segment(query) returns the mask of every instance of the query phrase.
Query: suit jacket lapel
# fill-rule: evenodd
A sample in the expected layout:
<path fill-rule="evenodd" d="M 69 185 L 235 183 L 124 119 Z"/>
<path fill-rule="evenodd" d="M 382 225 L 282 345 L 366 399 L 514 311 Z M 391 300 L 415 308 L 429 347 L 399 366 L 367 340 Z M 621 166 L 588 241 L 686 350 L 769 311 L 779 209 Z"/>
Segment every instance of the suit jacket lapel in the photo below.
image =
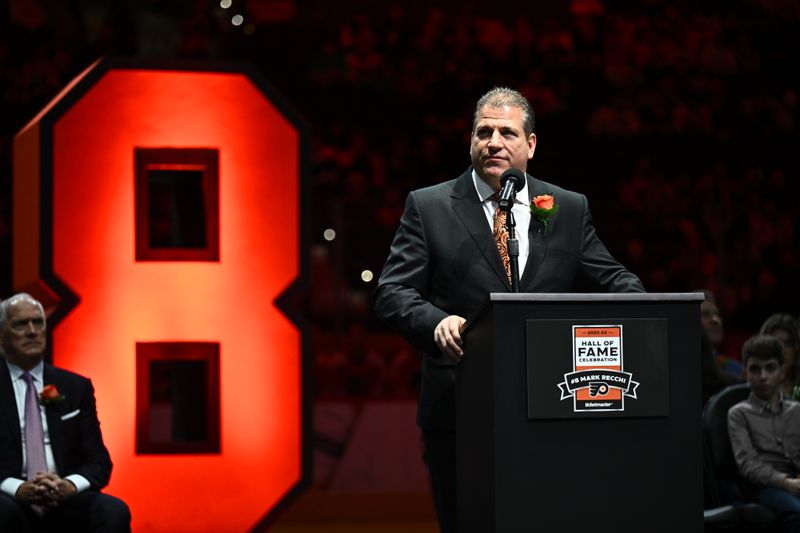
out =
<path fill-rule="evenodd" d="M 470 169 L 458 178 L 452 193 L 454 211 L 473 239 L 484 258 L 498 277 L 510 291 L 510 283 L 505 272 L 497 247 L 495 240 L 488 225 L 483 208 L 473 183 Z"/>
<path fill-rule="evenodd" d="M 529 242 L 529 253 L 526 267 L 520 282 L 520 288 L 521 292 L 528 292 L 547 254 L 547 238 L 544 224 L 532 217 L 530 222 L 528 234 Z M 528 190 L 530 191 L 530 198 L 550 192 L 545 190 L 539 181 L 526 173 Z"/>
<path fill-rule="evenodd" d="M 21 454 L 22 450 L 21 445 L 21 431 L 15 392 L 11 381 L 10 372 L 4 358 L 0 367 L 0 409 L 2 409 L 3 417 L 7 422 L 8 428 L 16 443 Z"/>
<path fill-rule="evenodd" d="M 61 412 L 59 408 L 59 403 L 46 405 L 45 410 L 48 426 L 48 431 L 50 443 L 57 469 L 63 472 L 63 459 L 62 455 L 64 450 L 62 428 L 60 416 Z M 53 384 L 60 392 L 64 387 L 58 378 L 56 373 L 51 365 L 44 363 L 43 381 L 44 385 Z"/>

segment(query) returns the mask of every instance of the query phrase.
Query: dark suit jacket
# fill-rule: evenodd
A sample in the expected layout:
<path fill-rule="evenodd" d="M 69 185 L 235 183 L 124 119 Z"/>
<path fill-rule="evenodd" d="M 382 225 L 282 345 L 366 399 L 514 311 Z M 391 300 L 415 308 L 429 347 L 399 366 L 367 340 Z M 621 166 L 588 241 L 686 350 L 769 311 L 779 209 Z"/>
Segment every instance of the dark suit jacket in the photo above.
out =
<path fill-rule="evenodd" d="M 468 318 L 480 308 L 490 292 L 509 292 L 511 288 L 469 170 L 457 179 L 411 192 L 375 292 L 375 312 L 424 353 L 418 422 L 423 429 L 454 429 L 454 364 L 446 359 L 434 344 L 433 330 L 442 319 L 453 314 Z M 520 292 L 572 292 L 579 290 L 597 292 L 644 292 L 641 282 L 614 259 L 596 235 L 586 198 L 582 195 L 527 176 L 528 191 L 531 197 L 543 194 L 553 194 L 560 210 L 548 221 L 546 231 L 543 223 L 532 219 L 529 231 L 530 248 L 528 261 L 520 281 Z"/>
<path fill-rule="evenodd" d="M 82 376 L 44 363 L 44 384 L 53 384 L 65 398 L 59 402 L 49 405 L 45 408 L 51 445 L 58 473 L 62 477 L 73 474 L 80 474 L 89 481 L 92 489 L 98 490 L 108 484 L 112 467 L 110 456 L 103 442 L 96 410 L 94 390 L 90 380 Z M 5 361 L 0 356 L 0 411 L 3 420 L 0 424 L 0 481 L 8 477 L 20 478 L 22 470 L 22 441 L 16 401 L 9 371 Z M 80 409 L 77 415 L 62 421 L 62 417 Z"/>

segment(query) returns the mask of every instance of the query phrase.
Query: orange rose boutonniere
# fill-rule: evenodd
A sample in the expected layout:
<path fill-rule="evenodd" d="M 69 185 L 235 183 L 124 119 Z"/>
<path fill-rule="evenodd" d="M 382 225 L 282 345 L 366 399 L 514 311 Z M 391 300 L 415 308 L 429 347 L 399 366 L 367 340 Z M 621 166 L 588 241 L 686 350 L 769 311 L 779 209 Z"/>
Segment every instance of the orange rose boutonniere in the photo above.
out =
<path fill-rule="evenodd" d="M 50 385 L 45 385 L 40 393 L 40 397 L 39 399 L 41 404 L 46 406 L 60 402 L 64 400 L 65 396 L 61 394 L 57 389 L 55 385 L 49 384 Z"/>
<path fill-rule="evenodd" d="M 530 211 L 535 219 L 543 223 L 546 230 L 549 218 L 555 214 L 559 210 L 559 205 L 555 201 L 554 197 L 549 194 L 534 197 L 530 205 Z"/>

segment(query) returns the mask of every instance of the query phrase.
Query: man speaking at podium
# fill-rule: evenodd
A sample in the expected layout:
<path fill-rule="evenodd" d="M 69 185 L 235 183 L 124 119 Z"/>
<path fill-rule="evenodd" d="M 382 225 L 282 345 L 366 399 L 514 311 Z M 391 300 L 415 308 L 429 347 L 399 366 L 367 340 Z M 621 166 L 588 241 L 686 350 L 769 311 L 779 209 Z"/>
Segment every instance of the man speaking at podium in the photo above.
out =
<path fill-rule="evenodd" d="M 376 290 L 374 307 L 377 314 L 423 353 L 422 378 L 417 421 L 420 426 L 441 532 L 456 532 L 455 366 L 463 356 L 461 333 L 466 318 L 476 312 L 491 292 L 511 292 L 512 269 L 507 247 L 506 212 L 498 208 L 500 199 L 509 203 L 519 246 L 519 292 L 645 292 L 640 280 L 617 262 L 596 235 L 586 197 L 523 174 L 536 148 L 533 108 L 521 93 L 508 88 L 494 88 L 477 101 L 470 144 L 471 167 L 457 179 L 410 192 Z M 520 186 L 509 190 L 509 169 L 518 169 Z"/>

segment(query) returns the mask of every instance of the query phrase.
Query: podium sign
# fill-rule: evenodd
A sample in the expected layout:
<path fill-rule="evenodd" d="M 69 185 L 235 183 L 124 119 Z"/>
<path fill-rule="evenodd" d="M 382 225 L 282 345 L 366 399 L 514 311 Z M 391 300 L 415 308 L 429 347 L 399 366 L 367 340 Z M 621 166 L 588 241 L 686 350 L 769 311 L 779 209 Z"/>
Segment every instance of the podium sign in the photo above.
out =
<path fill-rule="evenodd" d="M 595 319 L 565 320 L 526 320 L 526 358 L 528 419 L 599 417 L 622 417 L 667 416 L 669 409 L 667 338 L 667 321 L 663 319 L 624 319 L 604 317 Z"/>

